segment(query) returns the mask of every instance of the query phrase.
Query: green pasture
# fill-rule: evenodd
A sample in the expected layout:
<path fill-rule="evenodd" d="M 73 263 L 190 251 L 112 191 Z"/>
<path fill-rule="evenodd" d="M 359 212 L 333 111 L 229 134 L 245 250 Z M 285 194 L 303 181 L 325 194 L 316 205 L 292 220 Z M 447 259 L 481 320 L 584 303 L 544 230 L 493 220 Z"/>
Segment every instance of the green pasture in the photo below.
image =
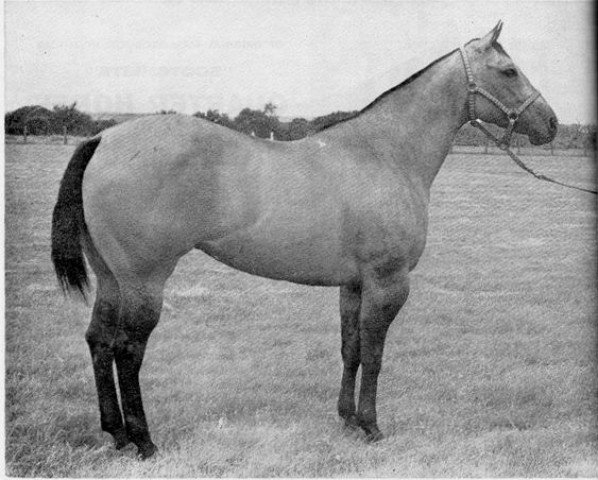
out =
<path fill-rule="evenodd" d="M 307 287 L 272 281 L 237 272 L 195 251 L 183 259 L 168 284 L 163 318 L 151 337 L 141 375 L 146 411 L 159 456 L 144 462 L 136 460 L 134 447 L 115 452 L 110 436 L 101 432 L 91 363 L 84 338 L 91 307 L 59 293 L 49 258 L 50 220 L 58 183 L 74 147 L 70 145 L 6 144 L 5 179 L 6 200 L 5 257 L 6 473 L 11 476 L 60 477 L 351 476 L 558 477 L 598 475 L 596 332 L 596 196 L 537 181 L 519 170 L 504 155 L 450 155 L 432 190 L 427 249 L 412 276 L 411 297 L 390 330 L 379 385 L 379 425 L 387 438 L 376 444 L 364 444 L 362 433 L 345 431 L 335 413 L 341 366 L 337 289 Z M 595 174 L 592 160 L 583 157 L 539 156 L 525 158 L 535 169 L 562 180 L 591 188 Z"/>

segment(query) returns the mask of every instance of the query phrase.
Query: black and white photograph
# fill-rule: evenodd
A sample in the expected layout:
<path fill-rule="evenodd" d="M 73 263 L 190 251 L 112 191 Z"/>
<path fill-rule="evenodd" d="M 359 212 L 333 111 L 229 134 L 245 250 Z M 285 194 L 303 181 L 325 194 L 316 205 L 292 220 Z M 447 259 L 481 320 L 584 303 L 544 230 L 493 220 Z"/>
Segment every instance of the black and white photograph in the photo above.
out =
<path fill-rule="evenodd" d="M 325 0 L 91 0 L 5 0 L 4 5 L 4 73 L 4 476 L 45 478 L 496 477 L 598 477 L 598 426 L 596 182 L 596 19 L 592 0 Z"/>

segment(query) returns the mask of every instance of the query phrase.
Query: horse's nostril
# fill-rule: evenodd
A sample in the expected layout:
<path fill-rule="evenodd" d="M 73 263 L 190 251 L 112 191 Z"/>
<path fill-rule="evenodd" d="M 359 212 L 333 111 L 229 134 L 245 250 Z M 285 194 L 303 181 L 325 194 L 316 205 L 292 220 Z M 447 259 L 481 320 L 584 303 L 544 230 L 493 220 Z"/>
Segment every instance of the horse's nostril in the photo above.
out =
<path fill-rule="evenodd" d="M 558 127 L 558 122 L 556 118 L 555 117 L 551 117 L 549 120 L 549 124 L 551 131 L 556 131 Z"/>

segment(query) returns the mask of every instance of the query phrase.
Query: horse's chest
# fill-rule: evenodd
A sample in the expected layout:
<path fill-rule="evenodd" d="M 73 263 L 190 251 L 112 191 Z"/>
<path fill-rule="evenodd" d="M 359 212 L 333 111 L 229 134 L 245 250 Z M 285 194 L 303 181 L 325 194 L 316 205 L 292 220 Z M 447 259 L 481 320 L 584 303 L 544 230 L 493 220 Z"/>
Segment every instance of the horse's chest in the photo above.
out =
<path fill-rule="evenodd" d="M 422 203 L 398 202 L 388 202 L 385 206 L 381 206 L 375 211 L 371 211 L 367 214 L 362 214 L 359 222 L 359 227 L 356 231 L 355 239 L 356 251 L 361 261 L 370 262 L 396 264 L 397 268 L 406 265 L 409 270 L 413 269 L 417 263 L 424 250 L 427 232 L 428 216 L 426 205 Z"/>
<path fill-rule="evenodd" d="M 427 230 L 427 212 L 423 212 L 419 215 L 406 215 L 402 218 L 395 218 L 387 224 L 387 235 L 388 233 L 387 247 L 390 251 L 405 258 L 409 265 L 410 270 L 414 268 L 423 252 L 425 246 Z"/>

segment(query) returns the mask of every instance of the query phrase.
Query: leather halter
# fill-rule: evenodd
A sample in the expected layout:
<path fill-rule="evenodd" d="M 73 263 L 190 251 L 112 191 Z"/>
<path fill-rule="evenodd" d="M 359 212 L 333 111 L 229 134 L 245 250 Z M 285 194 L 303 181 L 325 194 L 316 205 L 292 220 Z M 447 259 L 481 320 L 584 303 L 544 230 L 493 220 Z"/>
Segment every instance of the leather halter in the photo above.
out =
<path fill-rule="evenodd" d="M 502 138 L 496 141 L 497 146 L 503 150 L 507 149 L 510 144 L 512 134 L 516 123 L 522 113 L 541 95 L 536 89 L 518 108 L 508 108 L 503 103 L 490 93 L 478 85 L 475 81 L 467 55 L 463 45 L 459 49 L 463 62 L 467 79 L 469 120 L 474 127 L 484 130 L 475 112 L 475 104 L 476 94 L 480 94 L 486 98 L 501 110 L 507 116 L 509 123 L 505 133 Z"/>

